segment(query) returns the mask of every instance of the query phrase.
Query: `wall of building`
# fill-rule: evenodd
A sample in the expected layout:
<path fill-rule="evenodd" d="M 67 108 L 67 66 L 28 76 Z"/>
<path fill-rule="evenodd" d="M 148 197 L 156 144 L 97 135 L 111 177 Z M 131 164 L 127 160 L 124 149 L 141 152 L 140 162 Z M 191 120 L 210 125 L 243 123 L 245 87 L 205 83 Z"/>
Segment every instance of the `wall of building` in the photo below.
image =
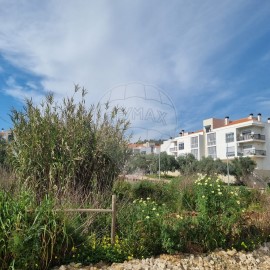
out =
<path fill-rule="evenodd" d="M 182 136 L 166 141 L 161 145 L 161 151 L 165 151 L 169 154 L 177 156 L 184 155 L 193 151 L 191 147 L 191 138 L 198 136 L 198 154 L 197 158 L 199 159 L 204 156 L 209 156 L 209 147 L 215 147 L 216 151 L 216 158 L 219 158 L 223 160 L 227 160 L 227 151 L 229 154 L 228 159 L 231 160 L 236 157 L 242 156 L 248 156 L 254 160 L 257 164 L 257 171 L 265 171 L 267 175 L 270 170 L 270 123 L 264 122 L 259 118 L 250 116 L 248 117 L 233 121 L 229 121 L 229 118 L 225 119 L 219 119 L 211 118 L 203 121 L 204 132 L 192 133 L 182 132 Z M 209 145 L 208 140 L 209 134 L 215 134 L 216 139 L 215 144 Z M 226 134 L 233 133 L 234 137 L 233 141 L 226 142 Z M 246 136 L 242 133 L 248 130 L 254 132 L 249 135 L 251 139 L 242 139 Z M 254 134 L 265 135 L 265 140 L 259 139 L 252 137 Z M 179 149 L 179 144 L 184 142 L 184 149 Z M 249 144 L 253 147 L 249 150 L 251 148 L 246 148 Z M 176 147 L 177 147 L 177 151 L 170 151 Z M 255 148 L 257 154 L 252 154 Z M 211 148 L 212 152 L 213 148 Z"/>

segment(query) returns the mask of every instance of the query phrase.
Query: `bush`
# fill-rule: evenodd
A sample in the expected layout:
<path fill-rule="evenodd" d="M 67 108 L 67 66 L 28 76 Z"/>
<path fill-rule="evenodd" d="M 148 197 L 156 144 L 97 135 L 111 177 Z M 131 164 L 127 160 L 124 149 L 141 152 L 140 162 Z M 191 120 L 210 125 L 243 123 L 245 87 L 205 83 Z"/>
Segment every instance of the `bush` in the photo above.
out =
<path fill-rule="evenodd" d="M 113 194 L 115 194 L 116 195 L 118 200 L 122 201 L 123 200 L 131 200 L 133 199 L 132 184 L 128 182 L 120 180 L 119 180 L 115 182 L 113 188 Z"/>
<path fill-rule="evenodd" d="M 59 260 L 57 258 L 64 257 L 66 251 L 70 240 L 67 234 L 64 219 L 53 210 L 53 201 L 49 197 L 45 197 L 41 204 L 37 205 L 33 199 L 33 194 L 29 192 L 21 192 L 15 199 L 5 192 L 0 192 L 0 222 L 1 226 L 0 235 L 0 255 L 1 269 L 48 269 L 51 263 Z"/>
<path fill-rule="evenodd" d="M 85 239 L 81 244 L 72 247 L 70 256 L 69 257 L 71 261 L 79 262 L 84 264 L 97 263 L 101 261 L 110 263 L 117 262 L 122 262 L 129 259 L 133 258 L 131 252 L 130 254 L 129 248 L 130 244 L 128 243 L 126 239 L 120 239 L 117 235 L 115 240 L 115 244 L 111 244 L 111 238 L 106 236 L 101 237 L 97 237 L 96 234 L 92 234 Z"/>
<path fill-rule="evenodd" d="M 91 192 L 103 192 L 107 189 L 111 189 L 114 180 L 123 167 L 128 153 L 127 148 L 128 138 L 124 135 L 129 123 L 119 116 L 120 110 L 123 116 L 123 109 L 119 108 L 113 108 L 111 112 L 108 107 L 104 113 L 99 105 L 86 108 L 85 101 L 86 90 L 75 86 L 75 92 L 81 91 L 81 100 L 77 105 L 74 97 L 63 100 L 62 105 L 57 104 L 54 100 L 53 95 L 49 94 L 41 104 L 36 106 L 31 100 L 27 100 L 23 112 L 12 110 L 12 120 L 14 127 L 14 140 L 9 144 L 8 151 L 8 159 L 12 167 L 21 181 L 27 186 L 34 190 L 38 199 L 42 199 L 48 192 L 53 194 L 58 197 L 66 193 L 69 189 L 82 190 L 88 194 Z"/>
<path fill-rule="evenodd" d="M 118 215 L 118 225 L 119 235 L 122 239 L 126 239 L 129 244 L 129 252 L 133 257 L 139 258 L 153 255 L 160 254 L 162 245 L 161 237 L 161 227 L 162 221 L 165 216 L 167 212 L 165 204 L 159 205 L 148 197 L 146 200 L 142 199 L 138 199 L 134 200 L 132 204 L 128 207 L 122 208 Z"/>

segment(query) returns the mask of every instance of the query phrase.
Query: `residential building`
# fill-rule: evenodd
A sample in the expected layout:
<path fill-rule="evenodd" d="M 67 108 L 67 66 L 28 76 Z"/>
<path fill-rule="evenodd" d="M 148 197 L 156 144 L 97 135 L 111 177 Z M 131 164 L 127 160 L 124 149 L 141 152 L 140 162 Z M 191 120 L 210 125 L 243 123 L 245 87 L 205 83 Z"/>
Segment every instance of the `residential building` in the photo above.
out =
<path fill-rule="evenodd" d="M 145 142 L 147 143 L 141 144 L 132 143 L 128 145 L 129 149 L 131 149 L 133 154 L 159 154 L 160 150 L 160 146 L 155 144 L 156 143 Z"/>
<path fill-rule="evenodd" d="M 209 156 L 223 160 L 229 160 L 240 156 L 252 158 L 257 164 L 256 171 L 262 175 L 266 176 L 270 176 L 270 118 L 264 122 L 260 113 L 255 118 L 252 113 L 248 117 L 232 121 L 231 122 L 228 116 L 223 119 L 210 118 L 210 119 L 203 120 L 203 129 L 196 132 L 185 132 L 183 129 L 176 138 L 172 138 L 164 142 L 161 146 L 161 152 L 166 151 L 169 155 L 179 156 L 191 153 L 199 160 L 204 156 Z"/>
<path fill-rule="evenodd" d="M 6 130 L 2 129 L 0 132 L 0 138 L 1 138 L 9 142 L 11 140 L 12 136 L 12 131 L 10 130 Z"/>

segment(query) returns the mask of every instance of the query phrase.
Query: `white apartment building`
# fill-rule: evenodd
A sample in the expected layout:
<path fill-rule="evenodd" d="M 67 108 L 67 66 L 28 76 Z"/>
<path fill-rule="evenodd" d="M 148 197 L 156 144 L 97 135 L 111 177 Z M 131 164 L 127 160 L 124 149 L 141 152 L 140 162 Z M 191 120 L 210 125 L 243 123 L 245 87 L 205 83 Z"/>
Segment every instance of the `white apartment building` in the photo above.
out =
<path fill-rule="evenodd" d="M 224 119 L 220 119 L 212 118 L 203 120 L 203 129 L 196 132 L 186 132 L 183 130 L 180 132 L 178 137 L 164 141 L 161 147 L 161 152 L 166 152 L 171 155 L 178 156 L 191 153 L 199 160 L 204 156 L 209 156 L 223 160 L 232 159 L 240 156 L 253 158 L 257 165 L 256 171 L 261 175 L 270 176 L 270 118 L 265 122 L 263 122 L 261 114 L 258 114 L 255 118 L 252 113 L 248 117 L 232 121 L 229 120 L 229 116 Z"/>
<path fill-rule="evenodd" d="M 132 143 L 128 145 L 128 148 L 131 149 L 133 154 L 159 154 L 160 150 L 160 146 L 159 145 L 155 145 L 155 143 L 145 142 L 147 143 L 141 144 Z"/>
<path fill-rule="evenodd" d="M 6 141 L 10 141 L 12 137 L 12 131 L 10 130 L 6 130 L 2 129 L 1 131 L 0 129 L 0 138 L 4 139 Z"/>

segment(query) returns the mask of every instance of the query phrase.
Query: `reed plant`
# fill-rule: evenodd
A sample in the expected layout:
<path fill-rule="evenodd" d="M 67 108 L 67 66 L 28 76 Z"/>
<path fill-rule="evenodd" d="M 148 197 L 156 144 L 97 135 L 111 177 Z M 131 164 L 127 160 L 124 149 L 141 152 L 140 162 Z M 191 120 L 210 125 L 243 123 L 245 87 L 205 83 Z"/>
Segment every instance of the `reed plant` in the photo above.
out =
<path fill-rule="evenodd" d="M 53 94 L 48 94 L 42 103 L 36 106 L 31 99 L 27 99 L 23 111 L 12 110 L 11 117 L 13 124 L 14 139 L 8 146 L 8 161 L 21 183 L 35 191 L 38 200 L 42 199 L 46 194 L 50 193 L 61 199 L 71 189 L 83 190 L 83 194 L 103 192 L 112 187 L 113 182 L 123 167 L 128 153 L 127 149 L 128 139 L 126 132 L 129 123 L 119 115 L 124 115 L 124 109 L 115 107 L 111 109 L 107 103 L 104 107 L 98 105 L 87 108 L 85 98 L 87 93 L 85 89 L 75 85 L 75 92 L 73 97 L 64 99 L 59 103 L 55 102 Z M 77 95 L 80 95 L 79 102 Z"/>

